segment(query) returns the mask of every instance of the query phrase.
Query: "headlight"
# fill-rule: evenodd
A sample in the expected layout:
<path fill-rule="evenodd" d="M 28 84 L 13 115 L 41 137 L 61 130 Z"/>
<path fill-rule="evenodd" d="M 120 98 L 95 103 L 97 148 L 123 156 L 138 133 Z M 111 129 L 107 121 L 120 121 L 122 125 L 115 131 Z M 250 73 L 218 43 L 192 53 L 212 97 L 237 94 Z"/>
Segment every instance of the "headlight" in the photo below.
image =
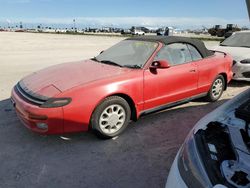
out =
<path fill-rule="evenodd" d="M 70 103 L 72 100 L 71 98 L 52 98 L 48 100 L 45 102 L 45 103 L 40 106 L 40 107 L 44 108 L 48 108 L 61 107 L 66 105 Z"/>
<path fill-rule="evenodd" d="M 240 62 L 240 63 L 245 64 L 250 64 L 250 59 L 245 59 L 241 61 Z"/>
<path fill-rule="evenodd" d="M 201 164 L 200 158 L 197 150 L 196 145 L 194 138 L 193 131 L 187 138 L 180 151 L 178 161 L 178 168 L 181 176 L 184 181 L 188 187 L 197 187 L 201 188 L 212 187 L 211 183 L 207 176 L 206 172 L 205 172 L 203 167 Z"/>

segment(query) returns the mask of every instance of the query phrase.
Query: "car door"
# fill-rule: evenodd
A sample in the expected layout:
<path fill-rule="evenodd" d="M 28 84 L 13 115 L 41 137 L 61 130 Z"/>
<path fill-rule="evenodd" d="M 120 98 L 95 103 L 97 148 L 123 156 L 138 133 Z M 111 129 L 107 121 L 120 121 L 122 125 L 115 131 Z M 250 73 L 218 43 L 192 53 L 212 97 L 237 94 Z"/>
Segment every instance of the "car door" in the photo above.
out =
<path fill-rule="evenodd" d="M 162 105 L 178 101 L 184 99 L 188 98 L 196 94 L 198 78 L 197 68 L 196 64 L 192 62 L 192 58 L 189 50 L 186 43 L 175 43 L 168 45 L 164 46 L 158 53 L 153 61 L 162 60 L 166 60 L 170 63 L 170 67 L 165 69 L 158 69 L 154 71 L 150 68 L 144 71 L 144 110 L 147 110 L 162 106 Z"/>
<path fill-rule="evenodd" d="M 214 68 L 215 63 L 210 61 L 212 60 L 209 58 L 203 58 L 197 49 L 192 45 L 189 44 L 187 45 L 191 54 L 193 61 L 194 62 L 196 63 L 198 72 L 198 77 L 197 92 L 201 94 L 204 93 L 206 93 L 210 88 L 213 81 L 217 75 L 217 71 L 215 71 L 215 66 Z"/>

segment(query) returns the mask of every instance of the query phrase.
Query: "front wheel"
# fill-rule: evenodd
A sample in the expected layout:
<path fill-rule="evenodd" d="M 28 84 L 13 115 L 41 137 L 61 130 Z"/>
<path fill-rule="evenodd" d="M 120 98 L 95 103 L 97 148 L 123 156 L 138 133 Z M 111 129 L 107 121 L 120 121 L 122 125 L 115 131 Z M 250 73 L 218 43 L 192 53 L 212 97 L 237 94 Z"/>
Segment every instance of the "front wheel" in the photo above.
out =
<path fill-rule="evenodd" d="M 91 118 L 91 124 L 93 129 L 97 131 L 98 136 L 100 136 L 103 138 L 111 138 L 116 136 L 122 133 L 126 128 L 130 120 L 131 114 L 130 106 L 129 105 L 126 100 L 118 96 L 113 96 L 106 98 L 102 103 L 98 105 L 93 114 Z"/>
<path fill-rule="evenodd" d="M 208 93 L 206 98 L 207 98 L 208 101 L 213 102 L 218 100 L 221 96 L 224 90 L 225 86 L 225 80 L 223 76 L 222 75 L 218 75 L 220 76 L 217 76 L 215 80 L 214 80 L 210 89 Z"/>

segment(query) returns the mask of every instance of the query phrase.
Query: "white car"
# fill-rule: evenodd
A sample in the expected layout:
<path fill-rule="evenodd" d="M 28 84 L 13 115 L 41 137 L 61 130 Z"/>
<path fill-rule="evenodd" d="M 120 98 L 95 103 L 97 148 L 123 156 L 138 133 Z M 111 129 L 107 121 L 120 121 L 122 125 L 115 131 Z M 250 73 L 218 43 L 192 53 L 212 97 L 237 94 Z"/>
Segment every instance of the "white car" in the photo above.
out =
<path fill-rule="evenodd" d="M 250 81 L 250 31 L 239 31 L 241 32 L 236 32 L 232 34 L 229 38 L 225 39 L 219 46 L 213 48 L 213 50 L 221 51 L 224 52 L 228 53 L 232 55 L 234 60 L 233 67 L 233 74 L 234 72 L 233 79 L 236 80 L 241 80 Z"/>
<path fill-rule="evenodd" d="M 207 115 L 198 122 L 195 127 L 191 130 L 176 157 L 169 173 L 166 188 L 250 188 L 250 103 L 250 88 Z"/>
<path fill-rule="evenodd" d="M 135 29 L 132 33 L 133 35 L 137 35 L 142 36 L 140 35 L 145 35 L 145 32 L 141 30 Z"/>

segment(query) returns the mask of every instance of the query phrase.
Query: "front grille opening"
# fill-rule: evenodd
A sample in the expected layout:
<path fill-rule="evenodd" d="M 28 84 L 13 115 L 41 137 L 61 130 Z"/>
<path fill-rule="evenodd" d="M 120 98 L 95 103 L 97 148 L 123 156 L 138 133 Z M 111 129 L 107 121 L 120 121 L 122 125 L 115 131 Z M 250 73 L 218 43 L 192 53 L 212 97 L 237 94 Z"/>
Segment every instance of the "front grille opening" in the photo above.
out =
<path fill-rule="evenodd" d="M 248 78 L 250 78 L 250 72 L 246 72 L 242 73 L 243 77 Z"/>

